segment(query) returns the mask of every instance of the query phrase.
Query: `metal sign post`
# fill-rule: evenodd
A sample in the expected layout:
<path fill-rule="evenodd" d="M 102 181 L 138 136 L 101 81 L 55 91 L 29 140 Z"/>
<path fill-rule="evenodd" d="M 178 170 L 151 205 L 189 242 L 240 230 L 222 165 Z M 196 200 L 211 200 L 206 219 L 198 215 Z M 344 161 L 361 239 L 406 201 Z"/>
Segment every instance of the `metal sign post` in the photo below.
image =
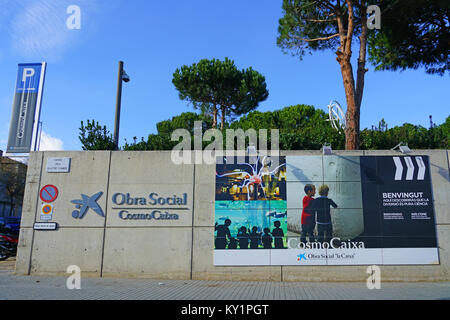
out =
<path fill-rule="evenodd" d="M 7 149 L 7 153 L 28 153 L 31 151 L 36 151 L 37 145 L 39 121 L 42 101 L 42 97 L 47 63 L 42 61 L 42 63 L 18 64 L 18 74 L 16 84 L 9 134 Z"/>

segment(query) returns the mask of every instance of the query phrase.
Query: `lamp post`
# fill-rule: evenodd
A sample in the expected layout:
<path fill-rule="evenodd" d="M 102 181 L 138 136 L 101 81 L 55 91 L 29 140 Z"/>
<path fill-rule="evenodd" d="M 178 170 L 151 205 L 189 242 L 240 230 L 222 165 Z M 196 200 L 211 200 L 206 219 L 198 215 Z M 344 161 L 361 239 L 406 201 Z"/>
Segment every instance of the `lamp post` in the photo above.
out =
<path fill-rule="evenodd" d="M 119 61 L 118 82 L 117 88 L 116 105 L 115 115 L 114 136 L 115 150 L 118 150 L 119 136 L 120 111 L 121 107 L 122 85 L 122 81 L 126 82 L 130 82 L 130 78 L 123 68 L 123 61 Z"/>

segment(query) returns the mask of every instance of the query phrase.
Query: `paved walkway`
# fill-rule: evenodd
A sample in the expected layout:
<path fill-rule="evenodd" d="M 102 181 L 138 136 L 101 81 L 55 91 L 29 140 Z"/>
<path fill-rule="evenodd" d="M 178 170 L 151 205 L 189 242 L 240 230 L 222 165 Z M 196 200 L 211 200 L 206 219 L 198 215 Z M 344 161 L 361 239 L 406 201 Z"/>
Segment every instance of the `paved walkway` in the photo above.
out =
<path fill-rule="evenodd" d="M 450 282 L 381 283 L 381 289 L 368 290 L 365 283 L 348 283 L 286 282 L 240 282 L 218 281 L 181 280 L 118 279 L 114 278 L 81 278 L 81 289 L 68 290 L 66 285 L 67 277 L 19 276 L 13 274 L 15 259 L 9 258 L 8 260 L 0 262 L 0 300 L 104 300 L 247 300 L 381 300 L 407 300 L 412 299 L 427 300 L 432 299 L 439 300 L 443 299 L 450 300 Z"/>

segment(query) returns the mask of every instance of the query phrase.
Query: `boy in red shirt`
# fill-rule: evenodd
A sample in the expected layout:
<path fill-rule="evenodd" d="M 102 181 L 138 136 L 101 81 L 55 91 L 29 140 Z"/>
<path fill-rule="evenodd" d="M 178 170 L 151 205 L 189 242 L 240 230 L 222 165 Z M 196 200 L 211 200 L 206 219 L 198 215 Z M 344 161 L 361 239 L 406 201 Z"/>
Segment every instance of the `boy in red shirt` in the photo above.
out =
<path fill-rule="evenodd" d="M 306 236 L 308 235 L 310 243 L 315 241 L 314 235 L 315 223 L 315 217 L 314 213 L 310 213 L 307 208 L 311 203 L 314 199 L 315 191 L 315 186 L 311 184 L 307 184 L 304 189 L 306 195 L 303 199 L 303 206 L 301 218 L 301 222 L 302 228 L 300 241 L 306 244 Z"/>

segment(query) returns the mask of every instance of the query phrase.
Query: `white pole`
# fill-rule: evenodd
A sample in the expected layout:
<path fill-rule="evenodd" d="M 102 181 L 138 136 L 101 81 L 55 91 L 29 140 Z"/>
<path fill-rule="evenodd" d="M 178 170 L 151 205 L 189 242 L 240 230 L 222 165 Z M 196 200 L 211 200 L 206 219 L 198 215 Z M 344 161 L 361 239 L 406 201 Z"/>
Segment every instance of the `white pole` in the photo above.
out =
<path fill-rule="evenodd" d="M 33 151 L 37 151 L 38 147 L 37 143 L 38 137 L 38 128 L 40 120 L 40 114 L 42 101 L 42 97 L 45 78 L 46 67 L 47 63 L 46 62 L 42 62 L 40 77 L 39 87 L 36 105 L 36 109 L 35 113 L 33 129 L 32 143 L 31 150 Z"/>

